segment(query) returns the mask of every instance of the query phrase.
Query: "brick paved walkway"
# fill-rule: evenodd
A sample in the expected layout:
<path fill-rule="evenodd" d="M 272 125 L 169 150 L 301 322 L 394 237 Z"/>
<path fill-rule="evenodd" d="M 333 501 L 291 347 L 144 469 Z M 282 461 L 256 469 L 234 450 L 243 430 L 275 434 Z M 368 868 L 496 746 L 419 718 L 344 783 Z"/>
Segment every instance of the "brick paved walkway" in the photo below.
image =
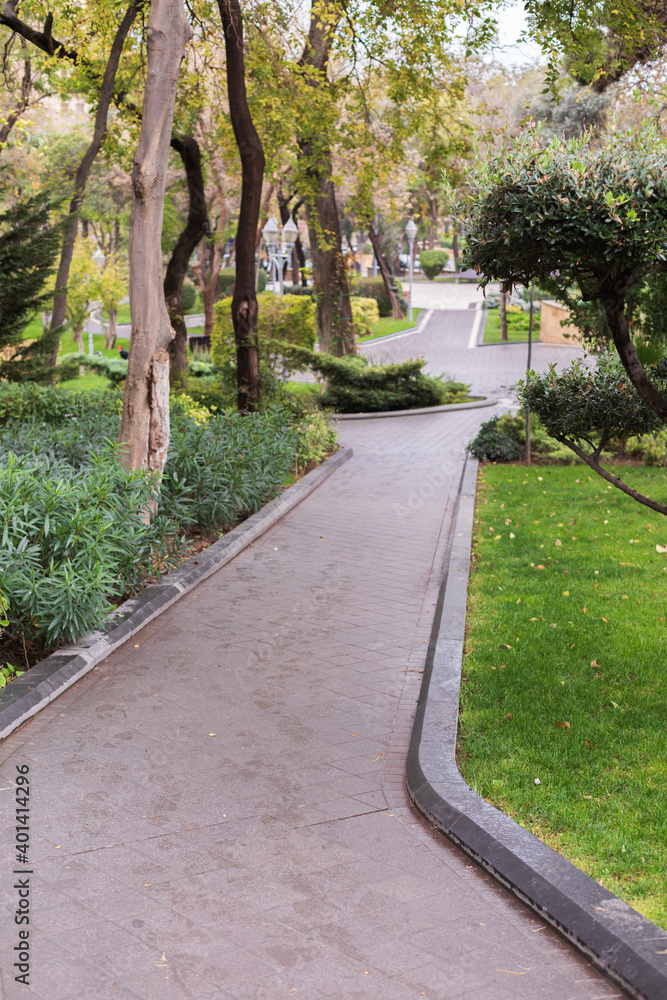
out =
<path fill-rule="evenodd" d="M 424 997 L 434 1000 L 610 1000 L 620 995 L 570 949 L 425 824 L 409 805 L 403 787 L 404 761 L 465 445 L 489 410 L 345 423 L 343 436 L 356 449 L 353 459 L 257 543 L 186 597 L 0 747 L 3 796 L 1 954 L 3 1000 L 31 995 L 50 1000 L 283 1000 L 402 1000 Z M 14 939 L 8 783 L 17 764 L 30 763 L 33 794 L 33 971 L 31 988 L 14 985 L 10 972 Z M 469 332 L 463 320 L 436 314 L 424 337 L 436 364 L 439 350 L 458 358 Z M 468 375 L 484 361 L 479 349 L 468 353 Z"/>

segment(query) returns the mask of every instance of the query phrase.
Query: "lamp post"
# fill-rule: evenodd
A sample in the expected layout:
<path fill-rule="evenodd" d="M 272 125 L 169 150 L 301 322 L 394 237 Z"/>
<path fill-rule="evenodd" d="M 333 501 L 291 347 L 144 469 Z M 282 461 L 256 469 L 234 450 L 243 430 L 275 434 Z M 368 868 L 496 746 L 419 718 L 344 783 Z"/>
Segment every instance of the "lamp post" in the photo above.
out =
<path fill-rule="evenodd" d="M 405 233 L 407 237 L 409 246 L 409 289 L 408 312 L 408 318 L 412 321 L 413 315 L 412 293 L 413 281 L 413 265 L 414 243 L 418 228 L 413 219 L 409 219 L 405 229 Z"/>
<path fill-rule="evenodd" d="M 272 275 L 272 282 L 274 294 L 275 294 L 275 279 L 277 275 L 277 250 L 279 230 L 278 224 L 274 218 L 270 217 L 263 228 L 262 233 L 269 259 Z"/>
<path fill-rule="evenodd" d="M 281 229 L 273 217 L 269 218 L 262 231 L 273 274 L 273 290 L 275 295 L 275 277 L 278 276 L 278 294 L 283 296 L 284 292 L 283 276 L 284 262 L 287 248 L 294 244 L 298 236 L 298 229 L 291 216 Z"/>
<path fill-rule="evenodd" d="M 282 235 L 285 253 L 290 253 L 298 237 L 298 229 L 291 214 L 287 221 L 282 228 Z M 282 259 L 280 271 L 281 277 L 281 295 L 282 293 L 282 278 L 283 274 Z M 292 282 L 294 279 L 294 272 L 292 269 Z M 292 260 L 292 268 L 293 266 L 293 258 Z"/>

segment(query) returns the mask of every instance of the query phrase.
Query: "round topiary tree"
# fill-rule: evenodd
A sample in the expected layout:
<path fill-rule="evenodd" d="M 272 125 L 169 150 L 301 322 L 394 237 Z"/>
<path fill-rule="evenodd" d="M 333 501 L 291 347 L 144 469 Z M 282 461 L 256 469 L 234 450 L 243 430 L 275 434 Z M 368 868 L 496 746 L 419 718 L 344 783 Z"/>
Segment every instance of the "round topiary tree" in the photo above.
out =
<path fill-rule="evenodd" d="M 445 267 L 449 258 L 447 251 L 440 249 L 422 251 L 419 256 L 420 267 L 429 279 L 433 280 L 440 274 Z"/>
<path fill-rule="evenodd" d="M 505 292 L 517 284 L 527 286 L 533 281 L 554 288 L 563 302 L 598 303 L 628 380 L 609 378 L 604 395 L 599 385 L 586 408 L 586 427 L 580 419 L 567 435 L 555 416 L 572 405 L 574 381 L 586 391 L 593 384 L 586 372 L 550 376 L 548 397 L 530 388 L 536 377 L 531 376 L 524 387 L 524 401 L 535 410 L 553 435 L 575 450 L 599 475 L 600 439 L 610 437 L 604 430 L 609 424 L 610 411 L 619 406 L 630 420 L 624 401 L 632 386 L 641 399 L 640 412 L 647 410 L 667 424 L 667 392 L 660 365 L 645 369 L 631 340 L 627 310 L 629 292 L 650 275 L 667 271 L 667 147 L 652 128 L 637 135 L 614 134 L 603 147 L 593 147 L 591 134 L 565 142 L 555 140 L 544 149 L 533 132 L 518 137 L 512 148 L 488 158 L 477 170 L 478 195 L 469 213 L 463 265 L 478 270 L 482 286 L 499 279 Z M 667 507 L 647 500 L 611 476 L 616 486 L 665 514 Z M 594 448 L 588 453 L 580 445 L 588 440 Z M 626 433 L 635 433 L 632 426 L 623 427 Z"/>

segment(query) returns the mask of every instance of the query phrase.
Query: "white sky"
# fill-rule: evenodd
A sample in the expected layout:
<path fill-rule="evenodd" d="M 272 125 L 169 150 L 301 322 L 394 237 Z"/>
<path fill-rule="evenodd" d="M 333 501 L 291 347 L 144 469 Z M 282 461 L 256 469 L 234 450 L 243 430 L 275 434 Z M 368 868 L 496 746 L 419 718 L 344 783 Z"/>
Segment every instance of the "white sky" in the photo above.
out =
<path fill-rule="evenodd" d="M 518 43 L 518 39 L 526 27 L 526 20 L 523 3 L 518 1 L 509 4 L 497 14 L 499 29 L 499 47 L 494 50 L 497 60 L 508 66 L 522 67 L 539 61 L 541 54 L 541 48 L 535 43 Z"/>

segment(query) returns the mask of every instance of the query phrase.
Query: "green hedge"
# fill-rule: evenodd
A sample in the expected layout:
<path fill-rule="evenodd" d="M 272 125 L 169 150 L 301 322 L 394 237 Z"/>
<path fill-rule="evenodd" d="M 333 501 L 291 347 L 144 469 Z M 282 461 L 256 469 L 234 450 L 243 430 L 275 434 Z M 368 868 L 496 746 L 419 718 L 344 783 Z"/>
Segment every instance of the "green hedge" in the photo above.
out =
<path fill-rule="evenodd" d="M 449 254 L 445 250 L 439 249 L 421 251 L 419 258 L 419 262 L 422 269 L 428 278 L 432 280 L 440 274 L 445 267 L 449 258 Z"/>
<path fill-rule="evenodd" d="M 342 358 L 285 345 L 285 352 L 294 366 L 308 367 L 326 379 L 326 389 L 319 398 L 321 406 L 340 413 L 381 412 L 419 408 L 465 401 L 468 397 L 468 386 L 452 380 L 445 381 L 427 375 L 422 371 L 426 360 L 418 359 L 387 365 L 372 365 L 364 356 L 350 356 Z"/>
<path fill-rule="evenodd" d="M 258 296 L 258 337 L 260 356 L 266 360 L 268 355 L 275 353 L 275 342 L 284 341 L 310 348 L 314 347 L 317 335 L 314 301 L 308 296 L 285 295 L 280 296 L 267 292 Z M 234 360 L 236 351 L 231 313 L 231 299 L 223 299 L 215 305 L 215 318 L 211 339 L 211 358 L 216 365 L 221 366 Z"/>
<path fill-rule="evenodd" d="M 351 295 L 375 299 L 377 303 L 380 317 L 392 316 L 392 308 L 383 279 L 379 277 L 371 278 L 353 278 Z M 407 303 L 402 295 L 402 284 L 396 279 L 392 277 L 392 285 L 398 296 L 403 309 L 407 309 Z"/>

